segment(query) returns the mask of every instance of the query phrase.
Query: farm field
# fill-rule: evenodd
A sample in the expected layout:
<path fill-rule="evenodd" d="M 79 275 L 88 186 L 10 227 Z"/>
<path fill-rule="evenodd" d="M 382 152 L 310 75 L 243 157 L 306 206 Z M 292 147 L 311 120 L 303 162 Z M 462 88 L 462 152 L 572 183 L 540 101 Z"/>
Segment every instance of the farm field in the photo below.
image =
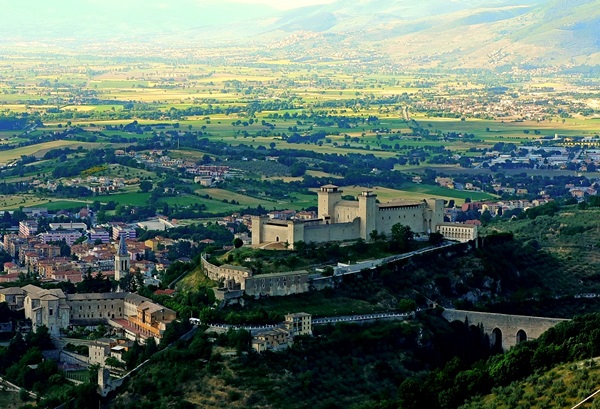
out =
<path fill-rule="evenodd" d="M 26 156 L 33 155 L 39 158 L 43 156 L 47 152 L 53 149 L 69 147 L 75 149 L 80 146 L 86 149 L 90 149 L 99 148 L 105 146 L 112 146 L 109 144 L 101 144 L 85 142 L 60 140 L 56 141 L 51 141 L 4 151 L 0 151 L 0 164 L 5 162 L 5 164 L 20 158 L 25 155 Z"/>
<path fill-rule="evenodd" d="M 137 205 L 141 205 L 147 202 L 150 197 L 150 193 L 132 192 L 127 193 L 121 193 L 105 195 L 95 196 L 93 199 L 104 203 L 112 201 L 113 202 L 124 205 L 130 204 Z"/>
<path fill-rule="evenodd" d="M 596 103 L 588 97 L 573 105 L 571 100 L 556 97 L 559 92 L 589 91 L 591 87 L 566 77 L 540 74 L 526 79 L 535 97 L 520 89 L 522 78 L 514 78 L 505 95 L 499 97 L 494 91 L 498 77 L 484 73 L 392 72 L 377 69 L 358 73 L 341 62 L 319 63 L 317 69 L 285 60 L 234 66 L 193 63 L 182 65 L 148 61 L 142 63 L 106 61 L 100 58 L 85 60 L 88 70 L 82 72 L 80 60 L 66 57 L 58 66 L 42 60 L 37 70 L 31 70 L 32 59 L 14 57 L 3 71 L 7 82 L 0 85 L 0 103 L 6 115 L 33 115 L 38 125 L 12 130 L 0 130 L 0 152 L 0 164 L 10 164 L 33 154 L 38 159 L 52 149 L 81 147 L 83 152 L 27 164 L 21 170 L 3 172 L 1 182 L 12 183 L 28 182 L 69 183 L 68 178 L 53 179 L 53 170 L 64 162 L 67 167 L 93 149 L 125 149 L 133 156 L 122 157 L 92 175 L 152 182 L 152 189 L 160 189 L 169 177 L 183 179 L 184 195 L 160 194 L 154 205 L 173 207 L 178 210 L 204 204 L 209 213 L 231 212 L 247 207 L 284 208 L 301 209 L 316 205 L 316 197 L 305 190 L 276 195 L 277 200 L 248 196 L 231 188 L 196 189 L 180 167 L 165 168 L 159 165 L 140 166 L 129 163 L 137 152 L 158 155 L 191 163 L 216 163 L 226 166 L 228 159 L 244 168 L 238 176 L 261 181 L 263 188 L 283 182 L 302 184 L 305 176 L 327 179 L 344 186 L 344 177 L 332 174 L 328 160 L 338 157 L 364 158 L 365 163 L 379 157 L 391 161 L 393 168 L 408 176 L 430 170 L 459 177 L 494 175 L 494 171 L 478 167 L 481 154 L 507 144 L 532 146 L 559 137 L 593 137 L 600 131 L 600 114 L 584 111 L 582 106 Z M 414 201 L 433 196 L 456 201 L 489 199 L 495 197 L 484 193 L 408 184 L 397 190 L 385 188 L 375 181 L 381 201 L 399 197 Z M 7 195 L 0 200 L 0 208 L 12 209 L 24 206 L 47 204 L 55 209 L 89 202 L 73 196 L 64 199 L 31 191 L 24 195 Z M 141 193 L 136 183 L 114 194 L 89 197 L 89 201 L 114 202 L 123 206 L 146 206 L 151 192 Z M 244 152 L 279 157 L 292 150 L 299 152 L 269 169 L 263 160 L 251 164 Z M 504 174 L 553 175 L 576 175 L 575 170 L 503 169 Z M 307 165 L 305 170 L 292 176 L 290 163 L 297 160 Z M 472 167 L 460 166 L 457 158 L 474 158 Z M 509 94 L 512 102 L 505 106 L 498 102 Z M 551 107 L 538 103 L 539 99 L 556 101 Z M 85 178 L 89 174 L 79 170 L 72 178 Z M 355 194 L 360 188 L 348 187 L 347 194 Z M 519 89 L 519 97 L 508 93 Z M 447 162 L 439 157 L 455 157 Z M 60 139 L 47 141 L 60 133 Z"/>
<path fill-rule="evenodd" d="M 208 195 L 213 198 L 220 201 L 225 200 L 233 200 L 240 203 L 240 205 L 245 207 L 248 206 L 254 207 L 258 205 L 264 205 L 267 201 L 260 199 L 244 195 L 230 191 L 222 189 L 214 188 L 202 188 L 195 192 L 201 195 Z"/>
<path fill-rule="evenodd" d="M 81 208 L 92 203 L 91 199 L 88 201 L 66 200 L 52 200 L 44 204 L 43 207 L 47 208 L 50 211 L 57 211 L 61 210 L 77 208 Z"/>
<path fill-rule="evenodd" d="M 138 178 L 142 179 L 157 180 L 156 173 L 152 172 L 142 169 L 134 168 L 115 164 L 107 165 L 107 169 L 97 172 L 92 175 L 97 176 L 113 177 L 134 178 Z"/>
<path fill-rule="evenodd" d="M 94 198 L 90 198 L 90 200 L 84 201 L 75 199 L 61 200 L 38 197 L 27 195 L 19 196 L 10 195 L 0 198 L 0 210 L 14 210 L 23 207 L 42 207 L 46 208 L 50 211 L 54 211 L 84 207 L 92 202 Z"/>
<path fill-rule="evenodd" d="M 320 178 L 333 178 L 338 179 L 343 177 L 329 173 L 328 173 L 320 171 L 308 170 L 306 173 L 307 175 Z"/>
<path fill-rule="evenodd" d="M 371 188 L 356 186 L 344 186 L 342 189 L 345 195 L 359 196 L 362 191 L 367 190 L 373 191 L 382 203 L 398 200 L 421 201 L 432 197 L 439 198 L 446 200 L 454 200 L 458 204 L 462 204 L 468 198 L 475 200 L 491 199 L 493 196 L 484 193 L 461 191 L 428 185 L 423 185 L 411 184 L 406 186 L 401 190 L 395 189 L 391 189 L 378 186 Z"/>
<path fill-rule="evenodd" d="M 17 209 L 20 207 L 26 207 L 37 206 L 46 204 L 49 201 L 32 195 L 2 195 L 0 198 L 0 210 L 8 210 Z"/>

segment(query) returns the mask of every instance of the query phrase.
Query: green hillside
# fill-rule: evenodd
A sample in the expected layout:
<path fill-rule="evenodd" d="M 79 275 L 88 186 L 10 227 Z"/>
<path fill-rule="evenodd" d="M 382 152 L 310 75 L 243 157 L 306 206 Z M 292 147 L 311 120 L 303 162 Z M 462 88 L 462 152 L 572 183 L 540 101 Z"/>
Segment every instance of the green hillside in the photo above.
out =
<path fill-rule="evenodd" d="M 600 382 L 600 370 L 597 359 L 574 362 L 558 366 L 549 371 L 544 371 L 529 376 L 523 381 L 514 383 L 507 386 L 494 388 L 491 394 L 481 397 L 474 398 L 467 404 L 463 405 L 460 409 L 518 409 L 522 408 L 537 409 L 560 409 L 573 407 L 596 391 Z M 594 397 L 580 407 L 596 409 L 600 406 L 600 399 Z"/>
<path fill-rule="evenodd" d="M 543 270 L 542 279 L 549 287 L 560 293 L 600 292 L 600 209 L 595 206 L 584 210 L 575 206 L 565 206 L 553 215 L 541 215 L 532 220 L 531 218 L 503 220 L 493 222 L 483 231 L 490 232 L 498 232 L 513 233 L 516 238 L 542 249 L 552 256 L 561 265 L 561 269 Z"/>

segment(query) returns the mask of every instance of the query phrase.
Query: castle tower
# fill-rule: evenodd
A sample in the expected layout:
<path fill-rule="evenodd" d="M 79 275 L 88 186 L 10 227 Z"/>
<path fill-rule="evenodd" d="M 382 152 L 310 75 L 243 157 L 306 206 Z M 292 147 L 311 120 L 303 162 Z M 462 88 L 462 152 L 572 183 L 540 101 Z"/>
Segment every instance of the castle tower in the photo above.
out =
<path fill-rule="evenodd" d="M 337 222 L 335 219 L 335 208 L 336 204 L 340 202 L 342 198 L 342 193 L 338 186 L 332 185 L 323 185 L 318 192 L 318 218 L 324 218 L 328 223 L 333 223 Z"/>
<path fill-rule="evenodd" d="M 444 222 L 444 203 L 443 199 L 426 199 L 427 207 L 425 211 L 423 216 L 424 220 L 423 232 L 430 233 L 437 231 L 437 226 Z"/>
<path fill-rule="evenodd" d="M 110 373 L 108 368 L 101 366 L 98 369 L 98 391 L 102 396 L 106 396 L 109 392 L 108 389 L 110 381 Z"/>
<path fill-rule="evenodd" d="M 114 268 L 115 272 L 115 280 L 118 281 L 125 277 L 129 274 L 130 264 L 130 260 L 125 239 L 125 235 L 121 235 L 119 245 L 118 251 L 115 257 L 115 264 Z"/>
<path fill-rule="evenodd" d="M 377 229 L 377 222 L 378 208 L 376 200 L 376 195 L 369 191 L 364 191 L 358 196 L 359 202 L 360 232 L 360 237 L 369 242 L 369 236 L 372 231 Z"/>
<path fill-rule="evenodd" d="M 252 245 L 257 246 L 263 243 L 262 238 L 263 225 L 266 219 L 260 216 L 252 216 L 251 220 L 252 220 L 251 230 L 252 236 Z"/>

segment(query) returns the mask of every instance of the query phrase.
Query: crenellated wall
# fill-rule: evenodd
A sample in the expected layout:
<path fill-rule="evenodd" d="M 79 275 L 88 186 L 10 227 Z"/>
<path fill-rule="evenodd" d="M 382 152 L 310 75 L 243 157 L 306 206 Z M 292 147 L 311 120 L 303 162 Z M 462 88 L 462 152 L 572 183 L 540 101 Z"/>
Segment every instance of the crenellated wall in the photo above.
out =
<path fill-rule="evenodd" d="M 309 291 L 309 273 L 304 270 L 300 271 L 257 275 L 247 279 L 245 285 L 245 290 L 246 294 L 254 296 L 270 295 L 271 296 L 284 296 L 302 293 Z"/>
<path fill-rule="evenodd" d="M 222 282 L 232 281 L 240 285 L 240 289 L 249 295 L 256 296 L 270 295 L 271 296 L 282 296 L 296 294 L 309 291 L 309 274 L 306 270 L 267 274 L 253 275 L 252 271 L 243 267 L 227 265 L 220 266 L 216 266 L 207 261 L 205 255 L 202 255 L 201 262 L 203 270 L 212 280 Z"/>

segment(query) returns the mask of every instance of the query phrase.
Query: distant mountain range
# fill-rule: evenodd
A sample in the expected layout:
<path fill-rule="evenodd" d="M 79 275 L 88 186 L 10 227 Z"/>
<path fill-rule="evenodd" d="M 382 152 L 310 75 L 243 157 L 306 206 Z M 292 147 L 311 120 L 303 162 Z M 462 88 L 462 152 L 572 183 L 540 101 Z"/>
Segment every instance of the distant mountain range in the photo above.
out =
<path fill-rule="evenodd" d="M 600 65 L 600 8 L 596 0 L 339 0 L 331 4 L 281 11 L 264 6 L 211 1 L 181 0 L 170 2 L 159 0 L 65 0 L 66 8 L 62 2 L 40 2 L 39 7 L 33 8 L 24 1 L 0 0 L 0 46 L 18 44 L 68 47 L 82 49 L 92 44 L 102 43 L 114 47 L 142 46 L 151 55 L 153 45 L 168 46 L 175 48 L 242 46 L 247 50 L 260 50 L 266 55 L 304 60 L 330 57 L 395 62 L 408 65 L 458 68 L 511 66 Z"/>

